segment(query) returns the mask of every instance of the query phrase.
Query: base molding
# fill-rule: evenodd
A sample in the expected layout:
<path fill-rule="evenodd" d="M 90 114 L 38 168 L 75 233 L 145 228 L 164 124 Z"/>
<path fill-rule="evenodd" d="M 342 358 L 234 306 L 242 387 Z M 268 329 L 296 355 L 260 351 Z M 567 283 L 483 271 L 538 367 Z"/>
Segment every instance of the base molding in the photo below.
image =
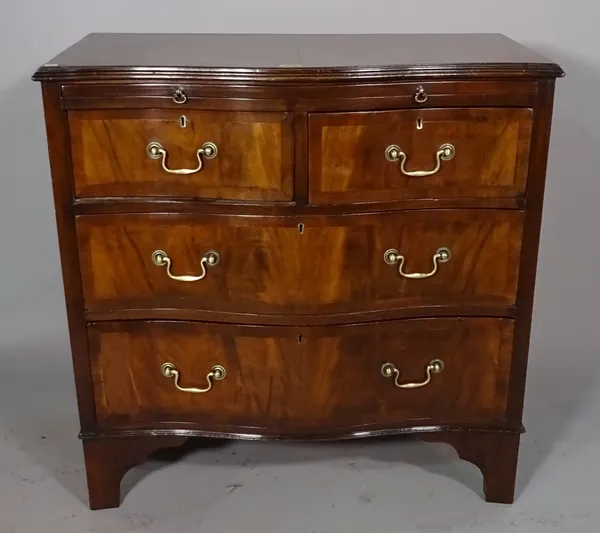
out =
<path fill-rule="evenodd" d="M 160 437 L 167 436 L 216 438 L 242 440 L 280 440 L 321 441 L 366 438 L 400 435 L 430 434 L 442 432 L 461 433 L 503 433 L 519 435 L 525 431 L 522 425 L 511 425 L 507 423 L 429 423 L 422 421 L 408 423 L 400 421 L 386 425 L 385 427 L 368 425 L 310 429 L 295 429 L 291 431 L 266 427 L 241 427 L 223 426 L 207 428 L 191 422 L 162 423 L 153 427 L 121 427 L 99 428 L 93 431 L 82 431 L 79 436 L 82 440 L 102 438 L 141 437 Z"/>
<path fill-rule="evenodd" d="M 121 502 L 120 486 L 123 476 L 132 468 L 147 460 L 153 453 L 165 448 L 181 447 L 189 438 L 188 434 L 154 435 L 122 435 L 114 434 L 110 436 L 84 437 L 83 443 L 88 485 L 90 509 L 102 509 L 118 507 Z M 453 430 L 422 431 L 398 431 L 398 435 L 413 435 L 424 442 L 444 442 L 454 447 L 460 458 L 476 465 L 482 471 L 484 482 L 484 493 L 488 502 L 505 503 L 512 503 L 514 499 L 516 473 L 520 438 L 520 431 L 491 431 L 457 428 Z"/>

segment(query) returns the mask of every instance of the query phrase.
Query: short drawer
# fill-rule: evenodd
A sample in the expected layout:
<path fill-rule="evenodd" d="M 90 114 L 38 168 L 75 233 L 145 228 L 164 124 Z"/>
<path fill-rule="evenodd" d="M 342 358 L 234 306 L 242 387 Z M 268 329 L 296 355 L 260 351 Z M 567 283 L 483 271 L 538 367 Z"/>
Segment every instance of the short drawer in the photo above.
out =
<path fill-rule="evenodd" d="M 330 428 L 365 426 L 423 425 L 446 422 L 501 422 L 505 417 L 514 323 L 508 319 L 421 319 L 359 325 L 327 327 L 256 327 L 184 322 L 137 322 L 97 323 L 89 326 L 93 387 L 99 425 L 150 425 L 164 423 L 200 424 L 204 430 L 268 433 L 318 432 Z"/>
<path fill-rule="evenodd" d="M 291 201 L 293 197 L 293 139 L 292 116 L 283 112 L 238 112 L 158 109 L 136 110 L 97 110 L 69 111 L 68 117 L 72 156 L 75 193 L 77 197 L 144 197 L 148 196 L 263 201 Z"/>
<path fill-rule="evenodd" d="M 524 193 L 527 175 L 532 123 L 532 110 L 527 108 L 458 108 L 454 109 L 423 109 L 388 111 L 312 114 L 309 118 L 309 201 L 314 204 L 331 204 L 385 202 L 396 200 L 440 198 L 486 198 L 519 197 Z"/>
<path fill-rule="evenodd" d="M 336 216 L 273 216 L 142 214 L 86 215 L 77 218 L 81 270 L 86 309 L 90 311 L 140 309 L 191 309 L 212 312 L 284 315 L 356 313 L 389 309 L 489 304 L 505 308 L 515 303 L 523 214 L 519 211 L 473 210 L 415 211 Z"/>

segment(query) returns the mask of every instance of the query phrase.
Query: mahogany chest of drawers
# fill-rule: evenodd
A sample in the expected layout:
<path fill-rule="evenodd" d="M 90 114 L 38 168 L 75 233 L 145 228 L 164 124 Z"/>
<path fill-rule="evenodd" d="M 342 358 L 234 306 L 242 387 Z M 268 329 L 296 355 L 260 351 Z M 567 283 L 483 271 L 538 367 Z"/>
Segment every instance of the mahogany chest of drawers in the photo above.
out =
<path fill-rule="evenodd" d="M 223 437 L 247 439 L 335 439 L 414 433 L 424 439 L 447 442 L 482 471 L 488 501 L 512 502 L 520 436 L 535 276 L 555 78 L 564 75 L 556 65 L 501 35 L 115 35 L 91 34 L 37 71 L 42 87 L 74 367 L 91 508 L 118 507 L 122 474 L 159 448 L 179 445 L 188 437 Z"/>

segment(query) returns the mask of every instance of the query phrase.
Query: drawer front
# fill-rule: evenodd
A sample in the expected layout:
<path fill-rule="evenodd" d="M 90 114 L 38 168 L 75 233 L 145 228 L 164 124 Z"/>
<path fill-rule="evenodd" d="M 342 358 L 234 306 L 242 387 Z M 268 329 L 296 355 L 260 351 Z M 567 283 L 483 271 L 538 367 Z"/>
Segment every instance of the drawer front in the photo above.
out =
<path fill-rule="evenodd" d="M 515 302 L 523 213 L 518 211 L 468 210 L 433 210 L 367 215 L 284 217 L 155 214 L 151 215 L 88 215 L 77 218 L 83 286 L 87 310 L 146 309 L 190 309 L 238 313 L 281 314 L 347 313 L 409 307 L 489 304 L 507 307 Z"/>
<path fill-rule="evenodd" d="M 69 130 L 71 139 L 75 192 L 77 197 L 141 197 L 148 196 L 244 200 L 289 201 L 293 200 L 293 141 L 292 116 L 282 112 L 273 113 L 146 109 L 142 110 L 94 110 L 69 112 Z"/>
<path fill-rule="evenodd" d="M 524 193 L 528 166 L 533 110 L 524 108 L 461 108 L 320 114 L 311 114 L 309 120 L 309 201 L 315 204 L 386 202 L 394 200 L 440 198 L 480 198 L 518 197 Z"/>
<path fill-rule="evenodd" d="M 92 324 L 89 329 L 95 402 L 99 425 L 151 424 L 155 422 L 200 423 L 205 430 L 233 428 L 267 428 L 258 432 L 293 432 L 366 425 L 388 427 L 409 422 L 426 425 L 435 422 L 502 421 L 505 417 L 513 331 L 512 321 L 507 319 L 422 319 L 349 326 L 292 328 L 241 326 L 176 322 L 129 322 Z"/>

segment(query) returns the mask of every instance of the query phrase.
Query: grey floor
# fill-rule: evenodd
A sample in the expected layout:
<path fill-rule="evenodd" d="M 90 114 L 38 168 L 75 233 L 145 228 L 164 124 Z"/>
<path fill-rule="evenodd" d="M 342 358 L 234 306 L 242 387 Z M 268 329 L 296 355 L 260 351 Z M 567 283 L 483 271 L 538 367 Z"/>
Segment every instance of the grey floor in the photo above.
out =
<path fill-rule="evenodd" d="M 78 430 L 70 363 L 66 346 L 61 342 L 2 350 L 3 368 L 0 385 L 0 533 L 147 531 L 165 533 L 189 532 L 208 533 L 290 533 L 437 532 L 441 531 L 598 532 L 600 527 L 600 391 L 597 366 L 573 364 L 573 359 L 532 353 L 526 413 L 527 433 L 522 440 L 517 503 L 512 506 L 488 504 L 481 500 L 481 473 L 471 464 L 458 460 L 454 451 L 445 445 L 419 443 L 404 439 L 396 442 L 361 441 L 321 444 L 234 442 L 194 451 L 175 462 L 153 461 L 129 472 L 123 483 L 124 502 L 119 510 L 88 511 L 81 445 L 75 436 Z"/>

